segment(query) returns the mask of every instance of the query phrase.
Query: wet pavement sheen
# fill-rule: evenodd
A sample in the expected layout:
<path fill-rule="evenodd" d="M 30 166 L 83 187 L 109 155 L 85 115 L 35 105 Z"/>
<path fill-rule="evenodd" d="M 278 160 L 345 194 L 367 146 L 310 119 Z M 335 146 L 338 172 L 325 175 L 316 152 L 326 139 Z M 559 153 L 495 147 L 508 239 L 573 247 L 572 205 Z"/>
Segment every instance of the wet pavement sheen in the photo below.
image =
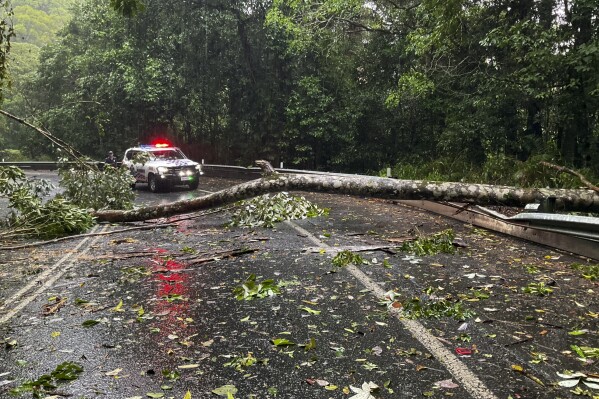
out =
<path fill-rule="evenodd" d="M 11 319 L 0 325 L 0 398 L 8 397 L 8 390 L 49 373 L 63 361 L 82 365 L 83 371 L 75 381 L 58 383 L 54 394 L 83 398 L 183 398 L 188 391 L 192 398 L 219 397 L 211 391 L 228 384 L 236 387 L 234 398 L 351 398 L 364 383 L 372 382 L 380 387 L 371 394 L 376 398 L 460 398 L 483 397 L 471 392 L 387 311 L 389 305 L 415 297 L 427 302 L 446 297 L 476 314 L 462 321 L 445 318 L 418 320 L 499 398 L 574 398 L 571 388 L 556 387 L 559 372 L 570 370 L 598 373 L 597 363 L 579 361 L 570 345 L 599 347 L 597 283 L 583 278 L 569 265 L 585 261 L 408 207 L 376 200 L 319 194 L 304 194 L 319 206 L 331 208 L 330 216 L 293 222 L 327 245 L 313 252 L 314 242 L 287 223 L 272 229 L 226 228 L 230 214 L 223 212 L 183 220 L 165 228 L 129 231 L 89 239 L 90 250 L 83 256 L 73 253 L 75 261 L 68 271 Z M 373 251 L 360 253 L 369 263 L 357 266 L 372 280 L 398 297 L 391 302 L 375 296 L 343 268 L 335 269 L 331 261 L 336 248 L 360 245 L 393 245 L 393 239 L 437 232 L 451 228 L 464 245 L 456 253 L 417 257 L 398 252 Z M 77 240 L 40 247 L 0 253 L 0 287 L 1 318 L 13 304 L 5 304 L 18 288 L 52 266 L 78 244 Z M 282 287 L 279 295 L 246 301 L 237 299 L 233 291 L 254 273 L 257 283 L 271 278 Z M 524 293 L 523 288 L 532 282 L 545 282 L 554 292 L 543 297 Z M 215 179 L 204 187 L 212 192 L 232 183 Z M 248 248 L 255 251 L 226 258 L 228 252 Z M 294 345 L 274 345 L 284 338 Z M 123 226 L 101 226 L 110 231 Z M 166 194 L 154 199 L 172 198 Z"/>

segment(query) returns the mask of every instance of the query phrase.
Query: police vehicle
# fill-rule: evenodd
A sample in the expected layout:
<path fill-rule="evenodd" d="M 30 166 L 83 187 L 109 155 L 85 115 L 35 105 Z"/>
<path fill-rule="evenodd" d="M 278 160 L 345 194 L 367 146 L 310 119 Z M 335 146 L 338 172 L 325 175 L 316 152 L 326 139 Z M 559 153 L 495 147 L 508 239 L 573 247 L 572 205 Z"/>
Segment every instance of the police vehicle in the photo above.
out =
<path fill-rule="evenodd" d="M 150 191 L 155 192 L 169 190 L 172 186 L 179 185 L 186 185 L 192 190 L 198 189 L 199 181 L 199 177 L 203 174 L 200 164 L 187 158 L 179 148 L 174 147 L 167 143 L 158 143 L 151 145 L 143 145 L 126 150 L 123 160 L 122 165 L 130 170 L 135 179 L 135 183 L 131 184 L 134 189 L 136 183 L 147 183 Z"/>

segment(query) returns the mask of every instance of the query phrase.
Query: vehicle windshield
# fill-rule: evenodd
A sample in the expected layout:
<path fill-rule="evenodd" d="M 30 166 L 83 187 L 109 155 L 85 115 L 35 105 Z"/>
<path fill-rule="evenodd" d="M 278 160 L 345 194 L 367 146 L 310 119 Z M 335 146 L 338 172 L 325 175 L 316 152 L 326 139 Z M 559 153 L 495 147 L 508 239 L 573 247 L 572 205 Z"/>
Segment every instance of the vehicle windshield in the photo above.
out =
<path fill-rule="evenodd" d="M 183 159 L 185 158 L 181 152 L 174 149 L 164 149 L 166 150 L 153 151 L 151 152 L 151 156 L 155 159 Z"/>

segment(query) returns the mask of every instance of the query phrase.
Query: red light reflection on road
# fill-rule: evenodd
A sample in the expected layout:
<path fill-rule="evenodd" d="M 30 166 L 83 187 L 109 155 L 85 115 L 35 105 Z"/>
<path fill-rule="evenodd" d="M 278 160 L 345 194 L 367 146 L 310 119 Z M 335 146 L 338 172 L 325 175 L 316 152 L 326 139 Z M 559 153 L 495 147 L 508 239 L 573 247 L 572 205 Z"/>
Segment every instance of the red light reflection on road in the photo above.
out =
<path fill-rule="evenodd" d="M 185 319 L 189 317 L 190 303 L 189 303 L 191 291 L 190 282 L 190 275 L 185 270 L 187 265 L 176 260 L 168 259 L 168 251 L 161 249 L 152 249 L 156 254 L 151 258 L 153 279 L 156 285 L 154 308 L 149 310 L 158 317 L 152 321 L 154 326 L 160 328 L 159 336 L 165 336 L 189 327 L 189 323 Z"/>

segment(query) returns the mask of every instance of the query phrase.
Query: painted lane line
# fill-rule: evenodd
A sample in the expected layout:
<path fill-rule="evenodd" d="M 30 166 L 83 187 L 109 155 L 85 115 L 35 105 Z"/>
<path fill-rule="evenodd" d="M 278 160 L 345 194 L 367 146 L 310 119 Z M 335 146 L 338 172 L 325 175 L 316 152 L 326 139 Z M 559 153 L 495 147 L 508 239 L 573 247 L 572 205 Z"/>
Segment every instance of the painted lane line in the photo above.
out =
<path fill-rule="evenodd" d="M 421 343 L 451 374 L 474 399 L 498 399 L 498 397 L 491 391 L 485 385 L 463 362 L 448 349 L 418 321 L 404 318 L 401 310 L 392 308 L 389 311 L 410 333 L 413 337 Z M 357 267 L 353 265 L 348 265 L 345 269 L 353 276 L 363 284 L 365 288 L 369 289 L 378 300 L 385 300 L 385 290 L 364 273 Z M 306 237 L 312 242 L 322 248 L 337 250 L 337 248 L 332 247 L 321 241 L 310 232 L 290 221 L 286 221 L 285 223 Z"/>
<path fill-rule="evenodd" d="M 38 297 L 39 295 L 50 287 L 71 268 L 77 259 L 76 254 L 80 256 L 86 254 L 94 243 L 102 237 L 97 235 L 89 244 L 90 237 L 87 237 L 80 241 L 75 248 L 64 256 L 51 267 L 36 278 L 8 299 L 4 305 L 0 307 L 0 311 L 6 309 L 8 305 L 15 303 L 17 304 L 4 315 L 0 317 L 0 324 L 5 323 L 17 314 L 22 309 Z M 42 284 L 39 288 L 18 302 L 21 297 L 35 286 Z M 77 251 L 86 243 L 88 243 L 79 255 Z M 57 270 L 64 262 L 67 262 L 65 267 Z M 97 225 L 91 230 L 92 234 L 97 229 Z M 104 226 L 102 232 L 106 231 L 109 226 Z"/>
<path fill-rule="evenodd" d="M 42 280 L 46 278 L 59 266 L 71 257 L 83 244 L 89 240 L 89 238 L 85 238 L 79 242 L 75 248 L 60 259 L 56 264 L 37 276 L 34 280 L 31 281 L 25 286 L 18 291 L 10 298 L 6 301 L 4 305 L 0 306 L 0 311 L 5 309 L 8 304 L 15 302 L 26 292 L 36 285 L 40 284 Z M 96 226 L 90 231 L 94 233 L 97 228 Z"/>

